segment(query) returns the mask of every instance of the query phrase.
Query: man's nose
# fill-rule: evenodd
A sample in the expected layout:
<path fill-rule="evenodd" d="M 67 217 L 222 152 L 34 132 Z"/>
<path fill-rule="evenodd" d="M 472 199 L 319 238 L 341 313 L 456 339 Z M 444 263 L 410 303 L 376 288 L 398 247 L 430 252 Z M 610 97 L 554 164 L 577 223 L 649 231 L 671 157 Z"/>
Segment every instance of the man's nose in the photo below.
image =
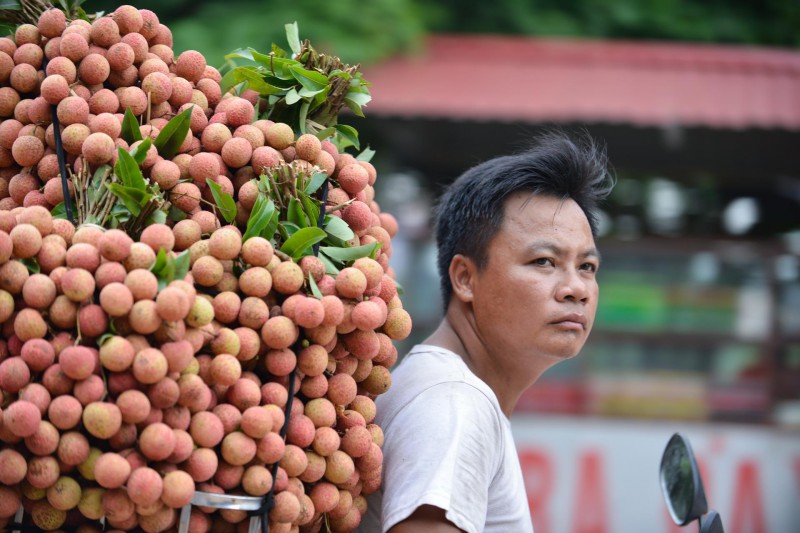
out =
<path fill-rule="evenodd" d="M 579 270 L 572 268 L 563 270 L 556 293 L 556 296 L 559 301 L 574 301 L 584 303 L 588 302 L 589 292 L 587 281 L 581 274 Z"/>

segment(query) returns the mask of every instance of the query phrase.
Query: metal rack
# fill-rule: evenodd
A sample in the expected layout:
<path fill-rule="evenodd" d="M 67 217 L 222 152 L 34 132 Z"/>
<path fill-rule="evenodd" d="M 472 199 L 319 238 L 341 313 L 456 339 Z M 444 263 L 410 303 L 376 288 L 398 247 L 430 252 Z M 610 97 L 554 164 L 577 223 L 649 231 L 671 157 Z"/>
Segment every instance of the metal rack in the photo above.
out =
<path fill-rule="evenodd" d="M 203 492 L 196 491 L 190 503 L 183 507 L 180 514 L 178 530 L 179 533 L 187 533 L 189 527 L 191 508 L 193 505 L 197 506 L 210 507 L 218 509 L 227 509 L 249 511 L 255 511 L 261 508 L 263 500 L 261 497 L 231 495 Z M 248 533 L 256 533 L 260 532 L 261 520 L 260 516 L 251 516 L 249 524 Z"/>

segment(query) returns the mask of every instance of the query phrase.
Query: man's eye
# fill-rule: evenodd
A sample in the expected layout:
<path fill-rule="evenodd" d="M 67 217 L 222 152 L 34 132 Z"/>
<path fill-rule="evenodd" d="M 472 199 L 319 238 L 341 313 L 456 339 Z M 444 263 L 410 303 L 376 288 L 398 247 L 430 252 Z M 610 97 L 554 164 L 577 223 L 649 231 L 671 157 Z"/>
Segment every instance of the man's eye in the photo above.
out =
<path fill-rule="evenodd" d="M 553 263 L 552 259 L 546 258 L 538 258 L 534 260 L 530 263 L 540 266 L 548 266 L 553 265 Z"/>
<path fill-rule="evenodd" d="M 581 269 L 593 273 L 597 271 L 597 265 L 596 265 L 592 263 L 584 263 L 581 267 Z"/>

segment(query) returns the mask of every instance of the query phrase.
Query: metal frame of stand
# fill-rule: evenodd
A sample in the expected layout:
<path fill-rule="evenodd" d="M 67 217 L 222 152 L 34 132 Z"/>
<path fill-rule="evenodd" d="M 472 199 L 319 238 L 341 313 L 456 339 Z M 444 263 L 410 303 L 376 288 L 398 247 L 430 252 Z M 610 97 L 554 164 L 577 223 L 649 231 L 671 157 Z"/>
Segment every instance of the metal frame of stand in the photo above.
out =
<path fill-rule="evenodd" d="M 16 531 L 22 531 L 21 526 L 24 516 L 24 508 L 21 504 L 14 516 L 14 523 L 20 525 L 9 528 L 9 531 L 15 532 Z"/>
<path fill-rule="evenodd" d="M 192 505 L 219 509 L 228 509 L 248 511 L 256 511 L 261 509 L 263 497 L 219 494 L 196 491 L 190 503 L 181 508 L 178 525 L 178 533 L 188 533 Z M 24 507 L 21 505 L 14 516 L 14 522 L 17 526 L 12 526 L 9 531 L 22 531 L 22 523 L 24 516 Z M 251 515 L 249 524 L 248 533 L 258 533 L 261 525 L 261 515 Z M 101 525 L 105 519 L 100 519 Z"/>
<path fill-rule="evenodd" d="M 179 519 L 178 533 L 187 533 L 189 527 L 191 507 L 196 506 L 210 507 L 218 509 L 228 509 L 250 511 L 256 511 L 260 509 L 262 505 L 263 497 L 232 495 L 202 492 L 197 491 L 194 495 L 190 503 L 182 508 Z M 261 525 L 261 517 L 257 515 L 250 517 L 248 533 L 257 533 Z"/>

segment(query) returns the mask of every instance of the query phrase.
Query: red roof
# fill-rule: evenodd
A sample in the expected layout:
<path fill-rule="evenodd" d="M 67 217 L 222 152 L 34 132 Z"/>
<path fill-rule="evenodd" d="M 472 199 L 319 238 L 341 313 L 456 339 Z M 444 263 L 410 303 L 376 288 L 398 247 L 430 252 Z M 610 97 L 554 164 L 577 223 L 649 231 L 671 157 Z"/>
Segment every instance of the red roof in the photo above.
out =
<path fill-rule="evenodd" d="M 451 119 L 538 122 L 587 122 L 626 123 L 643 126 L 685 125 L 718 128 L 761 128 L 800 129 L 800 53 L 789 50 L 703 44 L 561 40 L 502 36 L 442 35 L 430 37 L 421 55 L 393 59 L 364 70 L 364 77 L 373 84 L 369 116 L 419 116 Z"/>

